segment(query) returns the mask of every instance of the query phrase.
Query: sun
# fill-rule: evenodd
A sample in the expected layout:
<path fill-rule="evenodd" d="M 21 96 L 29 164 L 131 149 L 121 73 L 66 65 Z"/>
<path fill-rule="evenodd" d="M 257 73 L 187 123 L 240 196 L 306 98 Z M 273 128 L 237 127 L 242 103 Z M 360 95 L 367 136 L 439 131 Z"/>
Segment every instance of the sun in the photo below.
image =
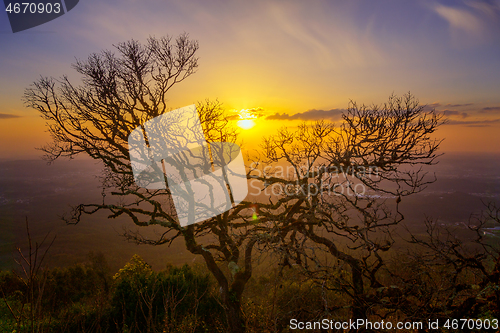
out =
<path fill-rule="evenodd" d="M 238 114 L 239 119 L 237 122 L 237 126 L 244 130 L 248 130 L 254 127 L 256 124 L 254 120 L 254 119 L 258 118 L 254 111 L 256 109 L 244 109 L 240 110 L 234 110 L 234 112 Z"/>
<path fill-rule="evenodd" d="M 255 121 L 254 123 L 253 119 L 242 119 L 237 121 L 237 125 L 241 128 L 245 130 L 251 129 L 251 128 L 255 126 Z"/>

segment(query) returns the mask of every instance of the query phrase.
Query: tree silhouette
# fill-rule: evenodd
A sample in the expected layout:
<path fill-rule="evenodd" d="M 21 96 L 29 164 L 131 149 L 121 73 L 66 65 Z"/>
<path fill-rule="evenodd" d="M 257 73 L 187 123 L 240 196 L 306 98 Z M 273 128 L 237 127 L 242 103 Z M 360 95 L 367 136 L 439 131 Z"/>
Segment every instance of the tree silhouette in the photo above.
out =
<path fill-rule="evenodd" d="M 187 35 L 172 38 L 150 38 L 145 46 L 134 40 L 116 45 L 117 55 L 109 50 L 90 55 L 86 61 L 78 60 L 73 67 L 83 77 L 81 86 L 74 86 L 68 78 L 41 78 L 26 89 L 24 98 L 27 105 L 38 110 L 45 119 L 53 142 L 42 148 L 49 161 L 84 154 L 102 162 L 104 167 L 103 188 L 103 202 L 77 205 L 68 223 L 78 223 L 83 215 L 103 210 L 110 211 L 110 218 L 126 215 L 138 226 L 158 225 L 166 229 L 157 239 L 148 238 L 137 232 L 127 231 L 124 236 L 137 243 L 155 245 L 170 244 L 177 238 L 182 238 L 189 252 L 201 256 L 219 285 L 229 332 L 245 332 L 245 322 L 241 307 L 242 295 L 253 269 L 252 258 L 256 250 L 272 249 L 279 255 L 284 265 L 294 262 L 313 278 L 322 279 L 331 267 L 320 260 L 315 251 L 322 249 L 350 268 L 350 281 L 338 280 L 341 289 L 353 298 L 353 315 L 358 318 L 365 316 L 367 301 L 363 291 L 367 282 L 374 286 L 380 284 L 376 274 L 384 262 L 379 254 L 391 246 L 391 238 L 380 239 L 380 233 L 401 221 L 403 217 L 397 209 L 401 198 L 422 190 L 428 182 L 420 165 L 433 163 L 440 142 L 430 137 L 441 121 L 434 111 L 427 111 L 409 94 L 403 98 L 391 97 L 383 107 L 358 107 L 352 102 L 339 129 L 322 120 L 311 126 L 303 123 L 295 133 L 285 129 L 264 142 L 262 155 L 254 161 L 248 171 L 249 178 L 257 183 L 262 193 L 200 223 L 181 225 L 172 201 L 171 185 L 161 168 L 161 163 L 151 165 L 155 175 L 161 174 L 166 186 L 154 189 L 138 186 L 134 175 L 128 141 L 131 133 L 151 120 L 169 112 L 166 97 L 171 88 L 194 73 L 198 65 L 196 54 L 198 43 L 190 40 Z M 206 141 L 234 143 L 237 137 L 219 102 L 204 101 L 196 106 Z M 217 145 L 209 145 L 210 149 L 180 157 L 196 161 L 196 170 L 187 170 L 193 173 L 216 168 Z M 332 235 L 348 240 L 352 248 L 359 250 L 360 256 L 341 249 L 338 242 Z M 379 199 L 381 195 L 391 197 L 392 207 Z M 291 167 L 292 172 L 279 173 L 278 166 Z M 268 195 L 264 190 L 277 187 L 282 190 Z M 145 180 L 155 184 L 159 178 Z M 230 198 L 234 189 L 228 189 Z"/>
<path fill-rule="evenodd" d="M 385 105 L 359 106 L 353 101 L 342 117 L 342 124 L 337 128 L 330 123 L 319 121 L 311 126 L 304 123 L 294 133 L 284 128 L 276 135 L 265 140 L 263 147 L 262 169 L 257 168 L 250 174 L 263 181 L 262 188 L 273 188 L 271 197 L 259 204 L 260 228 L 267 228 L 267 244 L 279 254 L 284 266 L 298 265 L 306 275 L 315 280 L 325 288 L 339 291 L 352 298 L 352 314 L 354 318 L 366 318 L 367 310 L 376 299 L 367 296 L 366 287 L 384 287 L 379 270 L 385 266 L 383 253 L 389 250 L 394 241 L 391 235 L 392 228 L 404 219 L 399 209 L 402 198 L 420 191 L 436 179 L 428 176 L 422 166 L 433 164 L 438 155 L 439 140 L 433 139 L 431 135 L 441 123 L 441 117 L 433 111 L 428 111 L 409 93 L 402 97 L 391 95 Z"/>
<path fill-rule="evenodd" d="M 159 225 L 167 229 L 158 239 L 148 239 L 137 233 L 127 232 L 125 237 L 139 243 L 156 245 L 171 244 L 174 239 L 182 237 L 189 251 L 203 257 L 209 269 L 219 284 L 230 332 L 240 332 L 244 330 L 244 323 L 240 305 L 243 289 L 251 274 L 251 253 L 255 242 L 246 237 L 243 228 L 238 240 L 231 235 L 230 222 L 239 219 L 241 207 L 209 219 L 205 222 L 183 227 L 178 222 L 169 189 L 149 189 L 137 186 L 131 166 L 128 139 L 131 132 L 148 121 L 169 111 L 166 96 L 171 88 L 194 73 L 198 65 L 197 51 L 198 43 L 184 34 L 174 40 L 170 37 L 150 38 L 145 46 L 133 40 L 115 46 L 118 54 L 108 51 L 90 55 L 87 60 L 79 60 L 72 66 L 83 77 L 81 86 L 74 86 L 66 76 L 60 79 L 42 77 L 26 89 L 24 98 L 27 105 L 38 110 L 46 121 L 52 139 L 52 143 L 42 148 L 49 161 L 84 154 L 102 162 L 104 167 L 103 203 L 83 204 L 76 206 L 68 223 L 78 223 L 83 214 L 91 214 L 101 210 L 109 210 L 112 218 L 125 214 L 129 216 L 137 226 Z M 237 134 L 225 118 L 220 102 L 206 101 L 198 104 L 197 110 L 207 141 L 234 142 Z M 234 268 L 230 272 L 217 264 L 222 261 Z M 199 238 L 207 234 L 213 235 L 215 239 Z M 244 263 L 241 270 L 237 265 L 242 259 Z M 112 202 L 112 196 L 120 198 L 117 202 Z"/>
<path fill-rule="evenodd" d="M 499 289 L 500 273 L 500 250 L 496 241 L 494 234 L 500 223 L 500 207 L 494 202 L 485 203 L 485 210 L 479 214 L 471 215 L 465 229 L 459 232 L 451 226 L 443 226 L 430 219 L 425 220 L 426 232 L 423 236 L 410 234 L 410 243 L 418 245 L 409 254 L 405 261 L 407 268 L 402 272 L 393 271 L 392 275 L 400 293 L 405 295 L 405 303 L 391 304 L 407 315 L 409 319 L 418 320 L 433 318 L 442 319 L 443 323 L 449 318 L 497 318 L 500 311 L 500 293 Z M 479 321 L 475 327 L 481 329 Z"/>

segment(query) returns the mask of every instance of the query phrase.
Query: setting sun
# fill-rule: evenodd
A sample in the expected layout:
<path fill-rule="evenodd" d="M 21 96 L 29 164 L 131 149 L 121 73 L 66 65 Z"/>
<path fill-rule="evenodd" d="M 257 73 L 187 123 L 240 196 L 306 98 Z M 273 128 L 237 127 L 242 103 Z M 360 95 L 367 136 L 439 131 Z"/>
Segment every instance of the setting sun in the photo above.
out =
<path fill-rule="evenodd" d="M 237 124 L 238 126 L 243 129 L 246 130 L 250 129 L 255 126 L 255 122 L 251 119 L 242 119 L 237 122 Z"/>
<path fill-rule="evenodd" d="M 245 130 L 248 130 L 252 128 L 256 125 L 254 119 L 258 118 L 257 117 L 256 110 L 260 110 L 260 108 L 253 108 L 255 109 L 250 109 L 234 110 L 234 112 L 238 114 L 239 118 L 237 122 L 237 126 Z"/>

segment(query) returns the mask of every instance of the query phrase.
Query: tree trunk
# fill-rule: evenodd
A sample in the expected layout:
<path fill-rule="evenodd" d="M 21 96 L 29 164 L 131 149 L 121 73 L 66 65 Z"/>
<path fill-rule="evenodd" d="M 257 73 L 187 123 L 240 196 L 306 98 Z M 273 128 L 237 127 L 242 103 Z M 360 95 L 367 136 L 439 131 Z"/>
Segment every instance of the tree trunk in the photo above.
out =
<path fill-rule="evenodd" d="M 364 290 L 364 286 L 362 272 L 359 264 L 356 259 L 352 258 L 354 260 L 347 262 L 351 268 L 352 279 L 351 279 L 354 293 L 353 294 L 354 298 L 353 299 L 352 311 L 352 315 L 354 319 L 366 319 L 366 306 L 363 301 Z"/>
<path fill-rule="evenodd" d="M 336 245 L 330 240 L 320 236 L 311 231 L 305 231 L 306 235 L 313 241 L 319 244 L 324 244 L 332 255 L 348 264 L 351 269 L 351 281 L 353 293 L 352 312 L 353 319 L 366 319 L 366 313 L 367 307 L 363 300 L 364 292 L 364 284 L 362 270 L 359 260 L 337 249 Z"/>
<path fill-rule="evenodd" d="M 250 246 L 247 246 L 245 260 L 245 271 L 236 273 L 234 277 L 234 281 L 230 289 L 228 280 L 217 264 L 211 252 L 196 244 L 193 233 L 190 232 L 185 234 L 186 243 L 188 250 L 192 253 L 202 255 L 209 270 L 216 279 L 220 287 L 223 306 L 225 311 L 228 328 L 228 333 L 237 333 L 246 331 L 246 327 L 241 308 L 241 299 L 244 288 L 251 275 L 251 250 L 255 241 L 250 242 Z"/>
<path fill-rule="evenodd" d="M 238 300 L 234 293 L 228 292 L 227 295 L 223 295 L 223 301 L 227 319 L 228 327 L 228 333 L 242 333 L 246 332 L 246 326 L 245 322 L 241 308 L 241 302 L 239 298 Z"/>

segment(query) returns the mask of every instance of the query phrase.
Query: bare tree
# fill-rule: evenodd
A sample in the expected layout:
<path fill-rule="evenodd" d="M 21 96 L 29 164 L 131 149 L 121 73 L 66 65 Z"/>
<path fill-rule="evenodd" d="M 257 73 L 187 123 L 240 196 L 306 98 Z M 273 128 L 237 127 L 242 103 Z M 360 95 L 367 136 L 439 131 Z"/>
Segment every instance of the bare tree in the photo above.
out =
<path fill-rule="evenodd" d="M 472 215 L 465 226 L 459 227 L 443 226 L 430 219 L 425 220 L 427 234 L 418 236 L 410 233 L 409 242 L 417 246 L 405 258 L 405 270 L 392 269 L 391 274 L 400 294 L 406 296 L 401 298 L 402 302 L 391 304 L 391 308 L 397 306 L 399 311 L 404 312 L 411 320 L 420 320 L 430 318 L 442 319 L 455 318 L 478 318 L 482 320 L 487 319 L 497 318 L 500 312 L 500 249 L 496 241 L 495 231 L 498 227 L 500 222 L 500 209 L 495 203 L 491 202 L 486 205 L 486 210 L 480 214 Z M 498 326 L 498 321 L 489 323 L 491 327 Z"/>
<path fill-rule="evenodd" d="M 428 111 L 409 93 L 402 97 L 390 96 L 388 102 L 381 106 L 358 106 L 352 101 L 339 127 L 321 120 L 311 126 L 304 123 L 294 133 L 284 128 L 276 135 L 266 139 L 263 146 L 264 154 L 262 168 L 256 166 L 250 175 L 262 182 L 262 190 L 271 189 L 268 196 L 258 206 L 261 224 L 257 228 L 267 229 L 267 243 L 281 256 L 282 266 L 298 265 L 309 276 L 326 288 L 337 290 L 352 298 L 352 314 L 354 318 L 366 318 L 371 299 L 366 294 L 367 286 L 382 287 L 379 271 L 385 264 L 383 254 L 392 246 L 391 228 L 404 219 L 398 208 L 403 197 L 422 191 L 428 183 L 434 181 L 435 177 L 428 177 L 422 166 L 434 164 L 440 141 L 432 138 L 432 134 L 441 123 L 440 116 L 433 111 Z M 322 251 L 332 256 L 333 260 L 323 258 Z"/>
<path fill-rule="evenodd" d="M 124 233 L 127 238 L 138 243 L 154 245 L 170 244 L 177 238 L 183 239 L 189 252 L 201 256 L 219 284 L 229 332 L 245 332 L 245 322 L 241 307 L 242 295 L 253 269 L 252 257 L 255 251 L 271 247 L 279 253 L 284 265 L 296 262 L 310 275 L 321 279 L 321 274 L 328 269 L 314 252 L 323 249 L 350 268 L 351 280 L 339 282 L 342 290 L 352 297 L 355 317 L 364 317 L 366 310 L 365 284 L 378 285 L 377 274 L 383 261 L 379 253 L 390 248 L 391 238 L 380 239 L 380 230 L 386 230 L 403 219 L 397 208 L 401 197 L 423 190 L 427 181 L 420 165 L 433 163 L 439 143 L 430 137 L 441 121 L 433 111 L 427 113 L 409 93 L 403 98 L 391 97 L 383 107 L 358 107 L 352 102 L 339 129 L 324 121 L 311 126 L 304 124 L 295 132 L 284 130 L 264 142 L 263 164 L 253 163 L 247 175 L 261 185 L 259 199 L 250 199 L 200 223 L 181 225 L 172 201 L 172 186 L 160 164 L 150 166 L 159 178 L 144 179 L 145 183 L 165 183 L 153 190 L 137 185 L 127 141 L 132 132 L 169 111 L 166 96 L 171 88 L 194 73 L 198 65 L 196 54 L 199 45 L 185 34 L 176 38 L 150 38 L 145 46 L 132 40 L 116 45 L 117 55 L 110 51 L 90 55 L 86 61 L 78 60 L 73 68 L 83 77 L 81 86 L 74 86 L 66 76 L 60 79 L 41 78 L 25 91 L 24 98 L 28 106 L 37 109 L 45 119 L 53 142 L 43 149 L 49 161 L 84 154 L 102 162 L 105 173 L 103 180 L 103 199 L 101 203 L 81 204 L 75 207 L 70 223 L 78 223 L 83 214 L 91 214 L 101 210 L 111 211 L 110 218 L 126 215 L 138 226 L 158 225 L 166 229 L 158 238 L 152 239 L 131 231 Z M 220 103 L 207 101 L 196 106 L 206 141 L 235 143 L 236 133 L 227 120 Z M 179 159 L 194 159 L 201 170 L 208 170 L 218 167 L 214 162 L 218 146 L 214 144 L 194 154 L 180 155 Z M 361 256 L 342 249 L 334 236 L 348 241 L 353 250 L 358 250 Z M 393 197 L 395 209 L 376 199 L 380 195 Z M 277 194 L 266 195 L 265 190 L 277 186 L 283 190 Z M 277 173 L 280 164 L 292 168 L 290 173 Z M 183 179 L 200 170 L 191 169 L 180 175 Z M 186 188 L 187 197 L 194 193 L 192 189 Z M 152 139 L 143 134 L 145 141 Z"/>
<path fill-rule="evenodd" d="M 43 320 L 42 303 L 47 279 L 47 275 L 43 268 L 43 264 L 45 257 L 55 241 L 56 237 L 55 235 L 47 246 L 44 244 L 50 234 L 46 235 L 41 242 L 33 242 L 30 231 L 28 220 L 26 217 L 27 252 L 27 256 L 20 247 L 16 247 L 16 251 L 18 255 L 19 259 L 14 259 L 22 272 L 20 275 L 14 271 L 15 277 L 24 284 L 25 295 L 20 307 L 17 307 L 7 301 L 3 290 L 1 290 L 6 305 L 16 322 L 16 329 L 19 330 L 24 326 L 30 332 L 42 332 L 44 324 Z"/>
<path fill-rule="evenodd" d="M 177 238 L 183 239 L 188 250 L 192 253 L 202 256 L 207 266 L 218 282 L 230 332 L 243 332 L 245 327 L 241 306 L 241 297 L 252 270 L 252 250 L 256 241 L 247 236 L 246 222 L 240 219 L 244 205 L 211 218 L 202 223 L 181 226 L 173 206 L 170 188 L 149 189 L 138 186 L 134 179 L 129 150 L 128 139 L 133 130 L 142 126 L 147 122 L 169 111 L 166 96 L 171 88 L 194 73 L 198 65 L 196 54 L 198 43 L 191 40 L 185 34 L 175 38 L 150 38 L 145 46 L 134 40 L 115 45 L 117 54 L 110 51 L 90 55 L 87 60 L 79 60 L 72 66 L 83 77 L 81 86 L 74 86 L 66 76 L 60 79 L 41 78 L 26 89 L 24 98 L 27 105 L 38 110 L 46 121 L 53 142 L 42 148 L 48 160 L 53 161 L 61 157 L 73 157 L 79 154 L 87 155 L 102 162 L 104 167 L 103 188 L 103 202 L 77 205 L 68 223 L 78 223 L 83 214 L 91 214 L 101 210 L 111 211 L 110 219 L 124 214 L 130 217 L 137 226 L 155 225 L 165 227 L 166 231 L 156 239 L 147 238 L 138 233 L 130 231 L 124 234 L 127 238 L 138 243 L 155 245 L 170 244 Z M 236 133 L 225 118 L 224 112 L 219 102 L 206 101 L 198 104 L 197 109 L 206 140 L 232 143 L 236 140 Z M 182 158 L 197 158 L 206 157 L 207 151 L 203 149 L 200 156 L 181 155 Z M 211 168 L 210 159 L 204 159 L 205 167 Z M 215 145 L 211 147 L 214 154 Z M 167 183 L 164 176 L 162 182 Z"/>

